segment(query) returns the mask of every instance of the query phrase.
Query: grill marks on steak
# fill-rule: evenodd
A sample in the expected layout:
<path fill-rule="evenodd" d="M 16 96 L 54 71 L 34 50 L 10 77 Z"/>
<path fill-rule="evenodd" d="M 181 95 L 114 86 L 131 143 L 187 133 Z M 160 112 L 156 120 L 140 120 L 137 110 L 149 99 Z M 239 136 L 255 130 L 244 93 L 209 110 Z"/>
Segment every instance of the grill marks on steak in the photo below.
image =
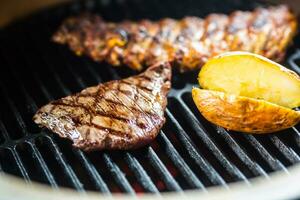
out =
<path fill-rule="evenodd" d="M 53 35 L 53 40 L 62 44 L 68 44 L 71 49 L 78 55 L 86 54 L 96 61 L 105 61 L 115 66 L 124 64 L 135 70 L 141 70 L 144 66 L 148 66 L 159 61 L 173 61 L 179 66 L 182 71 L 191 70 L 201 67 L 209 58 L 226 51 L 247 51 L 260 54 L 275 61 L 281 61 L 285 53 L 285 50 L 295 34 L 297 27 L 297 22 L 295 17 L 285 5 L 266 8 L 258 8 L 251 12 L 243 11 L 236 11 L 229 15 L 219 14 L 210 14 L 204 20 L 196 17 L 186 17 L 180 20 L 176 20 L 167 18 L 155 22 L 148 20 L 142 20 L 137 22 L 127 21 L 117 23 L 105 22 L 99 16 L 88 14 L 66 19 L 57 32 Z"/>
<path fill-rule="evenodd" d="M 144 145 L 152 141 L 158 134 L 165 121 L 164 113 L 167 103 L 167 94 L 170 90 L 171 68 L 168 63 L 162 63 L 149 67 L 144 73 L 124 79 L 112 81 L 92 87 L 87 88 L 79 93 L 51 102 L 38 110 L 33 119 L 38 124 L 43 127 L 46 127 L 62 137 L 71 139 L 74 143 L 74 146 L 87 151 L 105 149 L 133 149 Z"/>

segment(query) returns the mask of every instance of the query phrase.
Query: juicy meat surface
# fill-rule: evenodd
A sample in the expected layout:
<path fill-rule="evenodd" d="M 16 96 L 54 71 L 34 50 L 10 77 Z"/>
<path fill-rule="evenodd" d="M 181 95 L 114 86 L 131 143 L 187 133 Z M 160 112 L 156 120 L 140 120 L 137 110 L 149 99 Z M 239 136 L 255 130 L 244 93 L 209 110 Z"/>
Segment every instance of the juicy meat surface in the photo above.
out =
<path fill-rule="evenodd" d="M 58 100 L 53 101 L 39 109 L 33 118 L 34 122 L 43 127 L 46 127 L 64 138 L 68 138 L 73 141 L 74 146 L 87 151 L 105 149 L 133 149 L 144 145 L 152 141 L 158 134 L 165 121 L 164 113 L 167 103 L 167 95 L 170 89 L 171 69 L 169 63 L 160 63 L 148 68 L 144 73 L 121 80 L 115 80 L 87 88 L 76 94 L 68 96 Z"/>
<path fill-rule="evenodd" d="M 70 17 L 63 22 L 58 31 L 54 34 L 53 39 L 56 43 L 67 44 L 78 55 L 86 55 L 97 61 L 105 61 L 115 66 L 119 66 L 124 64 L 135 70 L 141 70 L 144 66 L 148 66 L 159 61 L 172 61 L 183 71 L 191 70 L 199 68 L 210 58 L 220 53 L 227 51 L 247 51 L 259 54 L 278 62 L 282 60 L 286 49 L 295 34 L 297 27 L 297 23 L 296 18 L 286 5 L 266 8 L 258 8 L 251 12 L 247 11 L 235 11 L 229 15 L 219 14 L 211 14 L 203 19 L 196 17 L 186 17 L 180 20 L 176 20 L 168 18 L 162 19 L 158 21 L 142 20 L 137 22 L 129 21 L 125 21 L 118 23 L 105 22 L 101 17 L 91 14 L 86 14 L 75 17 Z"/>

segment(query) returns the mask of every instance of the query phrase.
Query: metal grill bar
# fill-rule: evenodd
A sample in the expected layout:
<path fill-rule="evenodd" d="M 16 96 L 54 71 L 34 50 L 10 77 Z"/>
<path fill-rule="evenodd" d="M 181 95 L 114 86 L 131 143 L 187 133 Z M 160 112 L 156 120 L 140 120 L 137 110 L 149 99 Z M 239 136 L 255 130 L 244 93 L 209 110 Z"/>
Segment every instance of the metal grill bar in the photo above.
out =
<path fill-rule="evenodd" d="M 27 127 L 20 114 L 13 102 L 8 95 L 5 88 L 1 83 L 0 86 L 2 91 L 2 95 L 5 99 L 8 104 L 10 109 L 13 113 L 16 118 L 16 120 L 20 129 L 23 134 L 23 135 L 27 135 Z"/>
<path fill-rule="evenodd" d="M 3 135 L 5 141 L 8 141 L 9 139 L 9 135 L 1 119 L 0 121 L 0 128 L 1 132 Z"/>
<path fill-rule="evenodd" d="M 81 161 L 89 173 L 92 177 L 95 184 L 98 190 L 104 193 L 110 194 L 110 191 L 107 185 L 99 174 L 95 168 L 95 167 L 90 161 L 84 154 L 81 150 L 74 150 L 75 153 L 77 157 L 79 157 Z"/>
<path fill-rule="evenodd" d="M 62 60 L 65 62 L 62 62 L 66 64 L 65 65 L 70 73 L 75 79 L 77 83 L 80 87 L 82 89 L 86 88 L 87 86 L 83 81 L 80 76 L 76 73 L 74 72 L 76 71 L 72 70 L 69 62 L 66 62 L 67 58 L 63 55 L 66 55 L 62 52 L 61 48 L 58 48 L 59 54 L 60 55 L 62 55 Z"/>
<path fill-rule="evenodd" d="M 216 157 L 219 161 L 231 175 L 241 180 L 242 180 L 248 184 L 250 184 L 248 180 L 236 166 L 226 158 L 224 154 L 223 154 L 209 137 L 206 131 L 199 122 L 194 115 L 194 114 L 191 113 L 189 109 L 185 103 L 182 99 L 178 99 L 178 100 L 181 104 L 184 112 L 184 117 L 186 117 L 191 124 L 191 127 L 194 129 L 196 133 L 202 140 Z"/>
<path fill-rule="evenodd" d="M 281 150 L 281 154 L 282 152 L 288 160 L 292 163 L 295 164 L 293 163 L 298 163 L 300 159 L 300 158 L 295 152 L 295 151 L 290 148 L 287 147 L 278 137 L 274 135 L 270 135 L 270 138 L 273 143 L 277 148 Z"/>
<path fill-rule="evenodd" d="M 11 149 L 12 154 L 21 172 L 24 179 L 27 183 L 31 183 L 31 181 L 25 168 L 20 158 L 20 157 L 16 151 L 14 147 L 13 149 Z"/>
<path fill-rule="evenodd" d="M 221 135 L 224 139 L 229 145 L 230 147 L 243 162 L 243 163 L 247 165 L 249 169 L 251 169 L 253 173 L 257 176 L 266 176 L 264 177 L 268 178 L 268 176 L 266 172 L 256 163 L 252 161 L 244 151 L 230 135 L 224 128 L 214 126 L 216 129 L 219 135 Z"/>
<path fill-rule="evenodd" d="M 0 150 L 0 155 L 1 159 L 5 158 L 5 162 L 4 160 L 1 160 L 1 168 L 5 173 L 7 172 L 12 174 L 15 175 L 22 177 L 24 180 L 24 175 L 23 175 L 19 166 L 13 155 L 12 150 L 11 148 L 3 148 L 1 149 Z M 26 183 L 29 183 L 28 179 L 27 178 Z M 8 166 L 9 163 L 9 165 L 13 165 L 12 166 Z M 8 164 L 6 164 L 7 162 Z"/>
<path fill-rule="evenodd" d="M 23 85 L 20 81 L 20 80 L 17 76 L 15 71 L 14 68 L 10 68 L 12 73 L 12 77 L 14 78 L 22 93 L 22 94 L 25 98 L 26 104 L 29 105 L 30 111 L 33 114 L 38 108 L 31 97 L 28 94 Z"/>
<path fill-rule="evenodd" d="M 270 166 L 274 171 L 277 170 L 282 170 L 286 172 L 287 172 L 287 170 L 281 162 L 273 157 L 255 137 L 251 135 L 245 134 L 246 135 L 242 135 L 249 141 L 249 143 L 255 147 L 257 151 L 261 156 Z"/>
<path fill-rule="evenodd" d="M 14 115 L 17 119 L 18 123 L 20 126 L 24 135 L 27 135 L 26 127 L 25 123 L 22 118 L 16 107 L 14 106 L 13 102 L 10 98 L 6 92 L 4 87 L 2 87 L 2 90 L 4 94 L 4 96 L 7 100 L 8 104 L 9 104 L 12 111 L 13 111 Z M 15 148 L 16 147 L 11 148 L 14 159 L 15 159 L 22 174 L 24 178 L 27 182 L 31 182 L 31 181 L 25 168 L 22 162 L 18 153 Z M 7 138 L 9 138 L 5 128 L 4 127 L 4 126 L 1 126 L 3 132 L 7 140 Z M 48 169 L 48 171 L 47 172 L 47 168 L 44 168 L 44 172 L 47 174 L 50 174 Z M 51 178 L 52 177 L 47 177 L 51 179 L 48 179 L 53 182 Z M 2 125 L 2 123 L 0 124 Z M 38 156 L 37 154 L 36 156 Z"/>
<path fill-rule="evenodd" d="M 52 69 L 51 65 L 47 66 L 51 69 L 53 76 L 54 74 L 55 80 L 55 82 L 56 80 L 59 86 L 59 88 L 62 88 L 64 95 L 70 95 L 72 93 L 69 88 L 67 88 L 60 78 L 58 74 Z"/>
<path fill-rule="evenodd" d="M 181 187 L 179 185 L 175 180 L 162 162 L 157 155 L 154 150 L 150 147 L 149 146 L 148 153 L 147 151 L 150 164 L 156 169 L 160 176 L 164 181 L 168 189 L 172 191 L 178 191 L 176 192 L 182 191 Z"/>
<path fill-rule="evenodd" d="M 0 165 L 0 177 L 3 172 L 3 170 L 1 164 Z"/>
<path fill-rule="evenodd" d="M 103 82 L 101 78 L 100 77 L 99 75 L 98 77 L 96 70 L 95 72 L 94 67 L 93 69 L 87 61 L 84 62 L 84 63 L 86 67 L 89 72 L 89 73 L 96 82 L 99 83 Z"/>
<path fill-rule="evenodd" d="M 297 135 L 295 138 L 297 144 L 300 148 L 300 134 L 299 130 L 295 127 L 293 127 L 293 129 Z M 298 136 L 298 137 L 297 138 L 297 136 Z"/>
<path fill-rule="evenodd" d="M 62 165 L 62 167 L 67 175 L 71 178 L 71 181 L 75 189 L 81 192 L 84 192 L 84 189 L 82 183 L 81 183 L 71 167 L 66 161 L 62 154 L 59 152 L 61 152 L 59 148 L 55 142 L 53 141 L 51 137 L 47 136 L 46 137 L 49 141 L 51 145 L 54 149 L 53 149 L 56 156 L 55 156 L 57 160 L 58 160 L 60 165 Z"/>
<path fill-rule="evenodd" d="M 299 59 L 300 59 L 300 51 L 298 48 L 295 53 L 288 59 L 288 63 L 294 71 L 296 71 L 299 75 L 300 73 L 300 67 L 296 64 L 296 60 Z"/>
<path fill-rule="evenodd" d="M 118 184 L 119 185 L 121 186 L 123 190 L 130 194 L 135 194 L 135 192 L 129 183 L 122 171 L 121 171 L 116 163 L 112 161 L 112 159 L 106 153 L 102 153 L 104 154 L 102 155 L 105 162 L 105 163 L 113 176 L 113 177 Z"/>
<path fill-rule="evenodd" d="M 125 154 L 125 159 L 129 167 L 133 172 L 137 178 L 140 183 L 141 184 L 142 184 L 144 188 L 150 192 L 152 192 L 158 194 L 159 192 L 158 190 L 147 173 L 140 164 L 138 160 L 131 154 L 127 152 Z"/>
<path fill-rule="evenodd" d="M 204 185 L 203 185 L 183 159 L 172 144 L 168 139 L 163 131 L 161 131 L 159 136 L 157 137 L 162 138 L 163 142 L 164 140 L 165 147 L 167 150 L 167 154 L 173 162 L 181 172 L 186 179 L 192 187 L 198 188 L 205 189 Z"/>
<path fill-rule="evenodd" d="M 40 153 L 34 144 L 35 143 L 29 143 L 33 151 L 34 156 L 36 157 L 39 163 L 51 186 L 52 187 L 56 189 L 58 189 L 58 186 L 52 174 L 49 169 Z"/>
<path fill-rule="evenodd" d="M 212 183 L 220 185 L 227 187 L 227 185 L 223 178 L 217 172 L 198 152 L 195 147 L 191 140 L 175 118 L 174 117 L 168 109 L 167 108 L 166 113 L 167 115 L 173 123 L 176 129 L 176 133 L 180 133 L 178 135 L 181 141 L 185 147 L 188 151 L 188 152 L 191 157 L 197 164 L 208 176 L 208 177 Z"/>

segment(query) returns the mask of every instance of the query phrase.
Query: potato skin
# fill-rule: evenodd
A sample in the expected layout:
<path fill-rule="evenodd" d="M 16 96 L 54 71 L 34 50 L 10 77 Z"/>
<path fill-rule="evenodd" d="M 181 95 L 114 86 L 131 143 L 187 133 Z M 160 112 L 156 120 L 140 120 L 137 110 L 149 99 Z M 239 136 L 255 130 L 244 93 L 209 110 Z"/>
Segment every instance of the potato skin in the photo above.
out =
<path fill-rule="evenodd" d="M 222 92 L 192 88 L 192 97 L 197 107 L 203 116 L 209 121 L 230 130 L 248 133 L 254 133 L 259 134 L 275 132 L 292 127 L 300 121 L 300 112 L 277 105 L 263 100 L 259 100 L 251 98 L 226 94 Z"/>

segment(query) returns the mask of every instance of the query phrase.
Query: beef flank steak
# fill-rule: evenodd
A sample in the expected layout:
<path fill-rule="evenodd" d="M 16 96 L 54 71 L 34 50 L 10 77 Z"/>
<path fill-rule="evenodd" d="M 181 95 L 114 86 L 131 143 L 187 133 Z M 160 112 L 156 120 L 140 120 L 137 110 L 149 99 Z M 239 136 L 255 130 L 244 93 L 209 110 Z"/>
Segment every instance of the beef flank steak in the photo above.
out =
<path fill-rule="evenodd" d="M 167 104 L 167 95 L 170 89 L 171 69 L 169 63 L 160 63 L 149 67 L 144 73 L 121 80 L 115 80 L 87 88 L 80 92 L 49 103 L 38 110 L 33 119 L 39 126 L 46 127 L 56 133 L 60 136 L 72 140 L 74 146 L 87 151 L 106 149 L 133 149 L 149 143 L 156 137 L 165 122 L 164 112 Z"/>

